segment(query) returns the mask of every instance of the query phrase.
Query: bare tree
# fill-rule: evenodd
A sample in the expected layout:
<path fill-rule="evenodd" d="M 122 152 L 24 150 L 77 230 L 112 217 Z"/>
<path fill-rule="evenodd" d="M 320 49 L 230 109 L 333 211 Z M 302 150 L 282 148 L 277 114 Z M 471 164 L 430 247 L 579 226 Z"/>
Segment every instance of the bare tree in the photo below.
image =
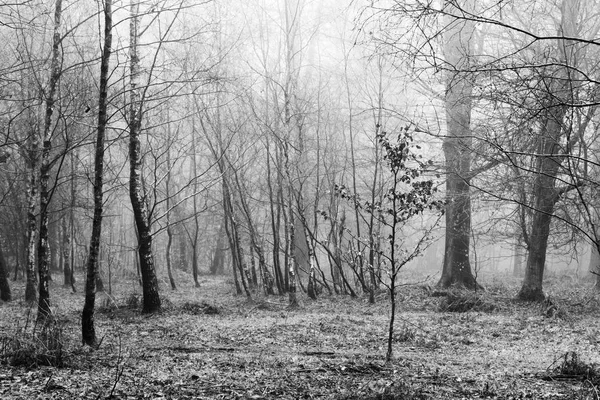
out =
<path fill-rule="evenodd" d="M 51 316 L 49 286 L 50 252 L 48 233 L 48 217 L 51 193 L 50 192 L 50 170 L 52 166 L 50 154 L 52 148 L 53 124 L 52 118 L 56 100 L 56 94 L 61 74 L 61 51 L 60 47 L 62 39 L 61 32 L 62 0 L 57 0 L 55 4 L 54 19 L 54 31 L 52 45 L 52 52 L 50 68 L 50 76 L 46 95 L 44 125 L 43 125 L 40 176 L 40 225 L 37 252 L 39 283 L 38 312 L 38 319 L 45 319 Z"/>
<path fill-rule="evenodd" d="M 130 65 L 129 122 L 128 120 L 129 136 L 130 179 L 129 184 L 130 198 L 134 214 L 138 237 L 138 250 L 143 289 L 143 313 L 153 313 L 159 311 L 161 306 L 152 248 L 152 235 L 148 208 L 143 191 L 141 174 L 142 164 L 142 157 L 140 139 L 144 102 L 141 91 L 142 87 L 140 69 L 140 61 L 138 52 L 139 26 L 139 0 L 130 0 L 130 45 L 129 49 Z"/>
<path fill-rule="evenodd" d="M 474 22 L 456 20 L 450 17 L 445 20 L 448 27 L 444 33 L 444 55 L 447 63 L 445 104 L 447 133 L 443 141 L 443 147 L 446 165 L 446 229 L 444 259 L 439 286 L 446 287 L 453 285 L 463 286 L 471 289 L 477 287 L 471 268 L 469 257 L 471 230 L 471 204 L 469 183 L 471 171 L 471 151 L 472 147 L 471 124 L 473 77 L 469 74 L 463 74 L 459 72 L 469 70 L 475 31 Z M 472 0 L 458 2 L 456 7 L 453 0 L 445 3 L 447 9 L 459 8 L 473 9 L 474 4 Z"/>
<path fill-rule="evenodd" d="M 94 347 L 98 345 L 94 322 L 94 313 L 96 289 L 96 283 L 98 275 L 98 269 L 104 200 L 104 163 L 105 141 L 107 122 L 107 109 L 108 105 L 107 98 L 109 74 L 109 66 L 112 49 L 112 0 L 104 0 L 104 40 L 101 59 L 98 107 L 97 134 L 95 148 L 94 203 L 94 215 L 87 264 L 85 302 L 82 314 L 82 338 L 84 344 Z"/>

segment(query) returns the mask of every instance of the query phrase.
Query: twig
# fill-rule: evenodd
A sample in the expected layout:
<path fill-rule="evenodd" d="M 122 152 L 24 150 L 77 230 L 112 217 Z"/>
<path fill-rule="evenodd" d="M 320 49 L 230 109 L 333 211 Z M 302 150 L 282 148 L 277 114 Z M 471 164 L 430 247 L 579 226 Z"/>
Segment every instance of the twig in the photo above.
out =
<path fill-rule="evenodd" d="M 121 379 L 124 373 L 124 372 L 125 367 L 123 362 L 120 369 L 119 367 L 121 363 L 121 362 L 124 358 L 122 352 L 122 344 L 121 337 L 119 334 L 119 349 L 116 366 L 115 373 L 115 378 L 110 392 L 108 396 L 108 398 L 112 398 L 113 395 L 115 390 L 118 383 Z M 99 393 L 97 399 L 97 400 L 101 398 L 101 393 Z"/>

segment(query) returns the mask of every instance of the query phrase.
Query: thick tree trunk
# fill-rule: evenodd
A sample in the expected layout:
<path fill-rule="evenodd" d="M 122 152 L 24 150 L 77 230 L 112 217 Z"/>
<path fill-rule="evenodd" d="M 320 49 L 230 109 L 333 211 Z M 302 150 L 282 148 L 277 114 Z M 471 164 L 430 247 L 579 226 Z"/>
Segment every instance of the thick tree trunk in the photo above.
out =
<path fill-rule="evenodd" d="M 557 64 L 556 69 L 550 69 L 545 83 L 549 91 L 546 95 L 547 100 L 543 106 L 541 126 L 538 140 L 536 160 L 536 174 L 533 193 L 533 218 L 530 232 L 528 234 L 529 249 L 524 280 L 517 298 L 528 301 L 539 301 L 545 298 L 543 291 L 543 278 L 550 227 L 555 205 L 560 195 L 555 186 L 560 167 L 563 161 L 561 142 L 564 136 L 563 123 L 566 111 L 566 103 L 573 103 L 573 91 L 578 84 L 573 70 L 562 65 L 577 65 L 577 47 L 567 39 L 558 39 L 557 49 L 563 61 Z M 574 37 L 577 33 L 577 24 L 580 0 L 563 0 L 561 8 L 561 22 L 558 32 L 558 36 Z"/>
<path fill-rule="evenodd" d="M 545 265 L 547 247 L 554 206 L 558 198 L 555 187 L 556 178 L 561 160 L 555 156 L 559 150 L 559 143 L 562 127 L 561 129 L 562 112 L 549 112 L 548 119 L 545 124 L 545 129 L 541 132 L 540 145 L 538 149 L 537 174 L 534 184 L 534 196 L 533 217 L 531 229 L 528 235 L 529 249 L 524 280 L 517 298 L 528 301 L 542 301 L 545 297 L 543 290 L 543 277 Z"/>
<path fill-rule="evenodd" d="M 447 287 L 454 285 L 474 289 L 478 286 L 472 272 L 469 258 L 471 229 L 471 211 L 469 177 L 471 166 L 471 146 L 472 142 L 470 129 L 473 85 L 470 74 L 461 74 L 460 70 L 468 70 L 471 53 L 471 43 L 474 33 L 474 23 L 470 21 L 461 22 L 450 20 L 446 34 L 444 52 L 449 69 L 446 75 L 446 92 L 445 103 L 447 134 L 443 142 L 443 149 L 446 162 L 446 230 L 445 249 L 442 273 L 438 286 Z M 473 0 L 467 0 L 458 6 L 469 9 Z M 457 7 L 448 0 L 447 4 L 450 9 Z"/>
<path fill-rule="evenodd" d="M 104 38 L 104 44 L 101 61 L 97 132 L 95 154 L 94 208 L 94 213 L 88 258 L 85 291 L 85 301 L 82 313 L 82 339 L 84 344 L 94 347 L 98 345 L 94 321 L 94 314 L 96 290 L 96 283 L 98 276 L 98 269 L 103 211 L 103 175 L 106 127 L 107 123 L 107 96 L 109 69 L 112 41 L 112 0 L 104 0 L 104 17 L 105 21 Z"/>
<path fill-rule="evenodd" d="M 470 289 L 474 289 L 478 286 L 471 269 L 469 257 L 470 246 L 471 214 L 469 192 L 469 185 L 457 174 L 449 172 L 446 181 L 447 198 L 446 213 L 446 231 L 444 260 L 442 274 L 438 286 L 443 287 L 448 287 L 453 285 L 460 286 Z"/>
<path fill-rule="evenodd" d="M 154 256 L 152 250 L 152 236 L 148 210 L 143 193 L 141 174 L 142 162 L 140 136 L 143 103 L 140 93 L 140 78 L 138 48 L 139 22 L 139 2 L 132 0 L 131 5 L 130 36 L 130 100 L 129 131 L 130 141 L 129 146 L 130 168 L 130 197 L 139 239 L 138 247 L 139 263 L 142 281 L 143 303 L 142 313 L 152 313 L 160 311 L 161 305 L 155 268 Z"/>
<path fill-rule="evenodd" d="M 515 242 L 513 248 L 513 276 L 518 277 L 522 276 L 524 271 L 523 265 L 525 249 L 522 242 L 523 238 L 522 234 L 515 237 Z"/>
<path fill-rule="evenodd" d="M 596 291 L 600 291 L 600 252 L 596 243 L 592 243 L 590 246 L 590 257 L 588 265 L 588 270 L 590 274 L 594 277 L 594 281 L 595 283 L 594 287 Z"/>
<path fill-rule="evenodd" d="M 0 300 L 7 302 L 12 300 L 11 290 L 10 288 L 8 276 L 9 274 L 8 267 L 2 250 L 2 246 L 0 244 Z"/>

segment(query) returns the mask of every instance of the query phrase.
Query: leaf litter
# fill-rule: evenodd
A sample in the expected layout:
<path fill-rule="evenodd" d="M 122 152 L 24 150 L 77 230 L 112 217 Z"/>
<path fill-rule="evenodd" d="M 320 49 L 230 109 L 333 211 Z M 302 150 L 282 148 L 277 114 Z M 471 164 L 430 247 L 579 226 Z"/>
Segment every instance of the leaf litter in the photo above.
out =
<path fill-rule="evenodd" d="M 384 363 L 387 317 L 390 310 L 385 297 L 373 306 L 364 299 L 324 296 L 315 301 L 304 298 L 302 308 L 287 310 L 285 298 L 276 297 L 248 299 L 232 295 L 231 283 L 221 278 L 205 278 L 200 289 L 182 283 L 176 292 L 161 290 L 166 305 L 160 315 L 142 316 L 130 284 L 115 285 L 114 306 L 99 309 L 96 315 L 97 330 L 104 341 L 97 351 L 80 345 L 79 318 L 83 294 L 72 294 L 58 285 L 52 287 L 55 312 L 60 318 L 63 342 L 63 366 L 31 365 L 12 366 L 5 347 L 0 354 L 0 399 L 292 399 L 307 398 L 356 399 L 452 399 L 460 398 L 513 399 L 595 399 L 600 382 L 597 365 L 600 361 L 598 301 L 589 301 L 593 293 L 552 287 L 551 301 L 544 304 L 515 303 L 511 298 L 515 288 L 508 283 L 479 294 L 452 293 L 454 305 L 446 309 L 449 299 L 430 296 L 431 291 L 418 286 L 402 286 L 392 363 Z M 30 308 L 18 298 L 13 302 L 0 305 L 0 343 L 32 334 L 33 328 L 26 323 Z"/>

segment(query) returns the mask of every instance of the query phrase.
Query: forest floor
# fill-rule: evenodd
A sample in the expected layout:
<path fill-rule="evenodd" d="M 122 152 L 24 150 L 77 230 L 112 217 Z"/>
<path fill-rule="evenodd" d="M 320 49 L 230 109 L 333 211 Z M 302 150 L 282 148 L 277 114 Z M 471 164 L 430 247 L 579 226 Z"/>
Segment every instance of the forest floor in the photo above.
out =
<path fill-rule="evenodd" d="M 55 283 L 50 288 L 57 323 L 45 329 L 34 325 L 35 312 L 23 302 L 23 284 L 13 283 L 14 302 L 0 304 L 0 399 L 315 399 L 597 399 L 600 385 L 600 298 L 587 283 L 580 286 L 558 278 L 545 284 L 551 300 L 542 304 L 528 304 L 512 301 L 519 283 L 511 278 L 484 280 L 485 293 L 433 297 L 429 286 L 421 284 L 400 287 L 393 360 L 385 364 L 386 341 L 389 306 L 385 292 L 381 292 L 373 306 L 364 298 L 322 295 L 317 301 L 302 297 L 301 308 L 290 310 L 284 297 L 257 297 L 251 301 L 235 294 L 232 283 L 222 278 L 202 277 L 200 289 L 184 284 L 175 292 L 162 287 L 164 312 L 146 317 L 139 312 L 140 289 L 133 283 L 113 285 L 113 296 L 99 295 L 96 328 L 103 340 L 96 351 L 81 345 L 80 313 L 83 303 L 82 290 L 75 294 Z"/>

